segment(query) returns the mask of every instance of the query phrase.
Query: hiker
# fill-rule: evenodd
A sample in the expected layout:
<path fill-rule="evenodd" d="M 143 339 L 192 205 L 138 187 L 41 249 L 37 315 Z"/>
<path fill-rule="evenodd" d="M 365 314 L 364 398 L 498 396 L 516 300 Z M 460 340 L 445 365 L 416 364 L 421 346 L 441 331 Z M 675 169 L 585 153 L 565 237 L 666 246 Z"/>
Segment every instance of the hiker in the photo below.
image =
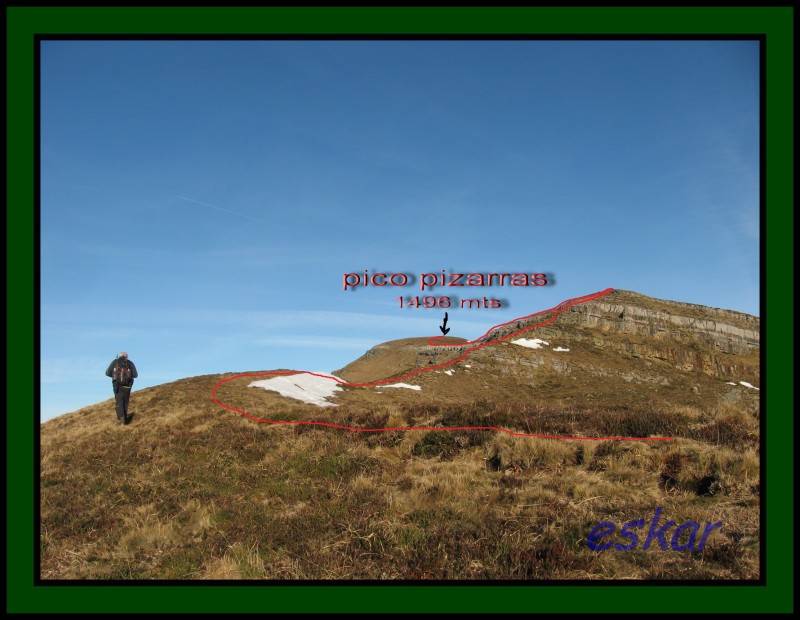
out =
<path fill-rule="evenodd" d="M 119 423 L 123 425 L 127 424 L 129 420 L 128 413 L 128 406 L 130 395 L 134 380 L 139 375 L 133 362 L 129 360 L 127 352 L 120 352 L 117 358 L 113 360 L 107 369 L 105 375 L 112 378 L 112 384 L 116 402 L 116 413 Z"/>

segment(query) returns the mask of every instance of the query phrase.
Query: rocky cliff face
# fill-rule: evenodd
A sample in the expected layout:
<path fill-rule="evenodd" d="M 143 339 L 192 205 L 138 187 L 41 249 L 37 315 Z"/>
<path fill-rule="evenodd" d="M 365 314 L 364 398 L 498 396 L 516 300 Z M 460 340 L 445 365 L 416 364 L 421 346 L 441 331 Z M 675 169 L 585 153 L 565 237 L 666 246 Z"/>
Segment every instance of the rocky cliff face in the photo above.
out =
<path fill-rule="evenodd" d="M 565 327 L 571 324 L 598 328 L 603 331 L 634 335 L 659 340 L 687 343 L 698 340 L 720 352 L 731 354 L 747 354 L 759 348 L 759 318 L 742 313 L 682 303 L 656 300 L 625 291 L 618 291 L 597 301 L 574 307 L 560 319 L 560 323 Z"/>
<path fill-rule="evenodd" d="M 655 299 L 627 291 L 618 290 L 598 300 L 575 306 L 558 316 L 554 324 L 535 330 L 537 337 L 587 346 L 628 357 L 670 364 L 677 370 L 689 372 L 696 371 L 718 378 L 759 377 L 760 321 L 757 317 L 738 312 L 697 305 Z M 495 339 L 545 318 L 541 316 L 491 332 L 489 339 Z"/>

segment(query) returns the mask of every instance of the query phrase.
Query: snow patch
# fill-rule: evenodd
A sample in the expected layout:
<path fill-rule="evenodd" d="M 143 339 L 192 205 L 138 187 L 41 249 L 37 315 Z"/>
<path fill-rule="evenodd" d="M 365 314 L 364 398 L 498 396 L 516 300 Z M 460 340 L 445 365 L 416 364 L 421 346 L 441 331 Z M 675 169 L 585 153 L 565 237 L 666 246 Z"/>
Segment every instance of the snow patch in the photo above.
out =
<path fill-rule="evenodd" d="M 738 385 L 734 382 L 726 382 L 727 385 L 734 385 L 732 386 Z"/>
<path fill-rule="evenodd" d="M 417 390 L 417 391 L 421 390 L 421 386 L 416 385 L 412 385 L 404 383 L 394 383 L 396 384 L 383 385 L 380 387 L 385 388 L 404 388 L 408 389 Z"/>
<path fill-rule="evenodd" d="M 451 376 L 455 373 L 454 372 L 452 369 L 449 369 L 444 371 L 443 370 L 444 374 Z"/>
<path fill-rule="evenodd" d="M 553 350 L 557 352 L 568 352 L 571 350 L 568 348 L 563 348 L 559 346 L 559 347 L 554 348 Z"/>
<path fill-rule="evenodd" d="M 471 368 L 472 366 L 468 364 L 464 364 L 464 367 L 467 368 Z"/>
<path fill-rule="evenodd" d="M 530 339 L 521 338 L 511 341 L 511 343 L 516 345 L 534 349 L 540 349 L 544 345 L 549 346 L 549 342 L 542 340 L 538 338 Z"/>
<path fill-rule="evenodd" d="M 752 389 L 758 390 L 760 389 L 747 382 L 743 381 L 739 381 L 739 384 L 745 387 Z"/>
<path fill-rule="evenodd" d="M 334 379 L 303 373 L 293 375 L 279 376 L 252 382 L 247 387 L 256 387 L 277 392 L 283 396 L 298 400 L 321 407 L 338 406 L 326 400 L 342 390 Z"/>

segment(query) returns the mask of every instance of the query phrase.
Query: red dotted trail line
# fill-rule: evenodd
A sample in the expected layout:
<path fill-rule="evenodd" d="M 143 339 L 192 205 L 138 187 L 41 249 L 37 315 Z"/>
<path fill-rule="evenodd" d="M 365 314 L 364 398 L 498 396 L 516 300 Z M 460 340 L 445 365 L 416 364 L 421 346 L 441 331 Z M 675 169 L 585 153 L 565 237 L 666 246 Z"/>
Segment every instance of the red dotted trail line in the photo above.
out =
<path fill-rule="evenodd" d="M 558 435 L 539 433 L 527 433 L 492 425 L 454 426 L 431 426 L 361 427 L 324 421 L 288 420 L 276 420 L 257 416 L 244 409 L 222 401 L 218 396 L 219 389 L 225 384 L 240 378 L 258 378 L 306 374 L 330 380 L 347 387 L 364 388 L 390 384 L 428 372 L 450 367 L 464 360 L 474 351 L 507 341 L 521 334 L 554 323 L 560 314 L 574 306 L 598 299 L 613 292 L 613 287 L 592 294 L 567 300 L 551 308 L 517 318 L 494 326 L 476 340 L 453 344 L 442 342 L 443 336 L 428 338 L 428 346 L 440 346 L 467 347 L 461 354 L 444 362 L 414 369 L 396 376 L 368 382 L 349 382 L 331 375 L 302 370 L 282 370 L 240 373 L 219 380 L 211 390 L 211 401 L 223 409 L 241 416 L 255 423 L 277 425 L 316 426 L 361 433 L 401 431 L 464 431 L 469 430 L 492 431 L 516 437 L 569 440 L 596 441 L 618 440 L 623 441 L 671 441 L 673 437 L 636 437 L 614 436 L 592 437 L 572 435 Z M 546 319 L 492 340 L 485 340 L 491 333 L 505 326 L 541 315 L 551 315 Z"/>

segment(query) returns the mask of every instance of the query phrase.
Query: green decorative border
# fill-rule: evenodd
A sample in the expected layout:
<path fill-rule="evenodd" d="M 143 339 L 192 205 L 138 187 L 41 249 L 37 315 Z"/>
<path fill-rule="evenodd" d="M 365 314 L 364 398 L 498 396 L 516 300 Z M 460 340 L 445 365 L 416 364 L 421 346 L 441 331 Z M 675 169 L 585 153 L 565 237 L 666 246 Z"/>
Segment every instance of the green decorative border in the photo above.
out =
<path fill-rule="evenodd" d="M 793 6 L 734 7 L 526 7 L 484 8 L 400 7 L 294 8 L 258 7 L 72 7 L 12 6 L 6 8 L 7 28 L 7 441 L 7 612 L 136 612 L 159 611 L 202 612 L 360 611 L 563 612 L 644 611 L 787 612 L 793 609 L 793 219 Z M 765 36 L 766 138 L 766 217 L 762 217 L 762 282 L 768 314 L 762 346 L 765 368 L 766 465 L 766 585 L 504 585 L 492 586 L 408 585 L 266 585 L 262 586 L 144 585 L 34 585 L 34 449 L 31 429 L 37 429 L 38 373 L 38 308 L 33 306 L 39 281 L 35 268 L 36 231 L 34 149 L 35 36 L 104 35 L 334 35 L 339 33 L 381 35 L 489 35 L 512 34 L 548 35 L 737 36 Z"/>

